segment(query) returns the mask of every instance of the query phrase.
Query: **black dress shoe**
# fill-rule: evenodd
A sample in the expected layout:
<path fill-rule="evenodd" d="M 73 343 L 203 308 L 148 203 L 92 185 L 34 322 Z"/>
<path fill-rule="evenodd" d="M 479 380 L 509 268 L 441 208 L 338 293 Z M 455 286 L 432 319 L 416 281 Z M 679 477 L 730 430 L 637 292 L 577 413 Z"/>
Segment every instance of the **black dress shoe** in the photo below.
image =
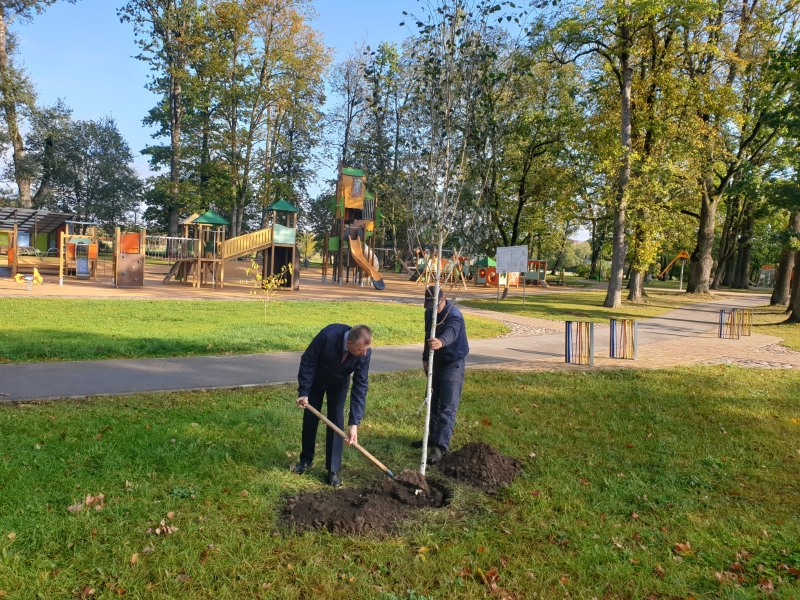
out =
<path fill-rule="evenodd" d="M 427 464 L 434 465 L 440 462 L 443 458 L 445 452 L 440 446 L 434 446 L 430 449 L 427 460 Z"/>
<path fill-rule="evenodd" d="M 294 469 L 295 473 L 300 475 L 305 474 L 307 470 L 311 468 L 311 463 L 305 462 L 306 461 L 302 461 L 296 465 Z"/>
<path fill-rule="evenodd" d="M 337 488 L 341 487 L 342 483 L 341 477 L 339 476 L 338 472 L 328 471 L 327 481 L 328 485 L 332 486 L 333 488 Z"/>

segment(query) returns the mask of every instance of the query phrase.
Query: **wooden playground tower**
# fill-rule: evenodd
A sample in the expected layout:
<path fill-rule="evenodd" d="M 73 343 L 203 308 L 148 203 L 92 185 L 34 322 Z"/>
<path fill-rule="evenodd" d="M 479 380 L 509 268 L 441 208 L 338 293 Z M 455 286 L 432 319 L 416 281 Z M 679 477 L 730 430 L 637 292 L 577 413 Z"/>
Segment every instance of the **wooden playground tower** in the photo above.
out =
<path fill-rule="evenodd" d="M 328 282 L 328 270 L 331 269 L 331 283 L 342 285 L 350 283 L 350 269 L 353 268 L 353 282 L 363 284 L 370 280 L 376 289 L 381 290 L 385 289 L 385 283 L 375 263 L 375 226 L 379 219 L 378 201 L 366 188 L 366 175 L 363 170 L 341 167 L 333 205 L 333 220 L 332 233 L 325 239 L 322 278 L 323 283 Z"/>
<path fill-rule="evenodd" d="M 291 265 L 291 273 L 284 278 L 284 287 L 299 290 L 299 255 L 295 246 L 298 210 L 285 200 L 281 199 L 267 207 L 268 227 L 233 238 L 225 237 L 229 222 L 211 210 L 201 215 L 195 213 L 182 222 L 182 237 L 147 235 L 145 229 L 132 233 L 122 233 L 117 229 L 114 240 L 114 284 L 118 287 L 144 287 L 144 268 L 146 260 L 160 260 L 172 264 L 162 282 L 167 283 L 172 279 L 187 284 L 191 281 L 193 287 L 198 288 L 205 284 L 224 288 L 225 262 L 245 255 L 265 251 L 264 272 L 267 276 L 280 272 L 284 266 Z"/>
<path fill-rule="evenodd" d="M 60 241 L 59 284 L 62 285 L 64 277 L 74 274 L 77 279 L 90 279 L 96 278 L 99 243 L 97 232 L 97 224 L 93 222 L 87 222 L 67 221 L 65 230 L 61 232 Z M 83 234 L 76 233 L 77 229 L 83 227 Z"/>

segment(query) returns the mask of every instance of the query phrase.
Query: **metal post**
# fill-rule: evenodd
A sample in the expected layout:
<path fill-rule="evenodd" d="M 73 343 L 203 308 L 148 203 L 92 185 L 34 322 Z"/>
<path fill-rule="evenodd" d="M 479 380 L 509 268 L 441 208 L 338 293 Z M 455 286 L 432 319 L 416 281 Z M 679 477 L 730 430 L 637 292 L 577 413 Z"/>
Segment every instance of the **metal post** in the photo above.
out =
<path fill-rule="evenodd" d="M 679 291 L 682 291 L 683 271 L 684 272 L 685 259 L 681 259 L 681 269 L 680 278 Z"/>

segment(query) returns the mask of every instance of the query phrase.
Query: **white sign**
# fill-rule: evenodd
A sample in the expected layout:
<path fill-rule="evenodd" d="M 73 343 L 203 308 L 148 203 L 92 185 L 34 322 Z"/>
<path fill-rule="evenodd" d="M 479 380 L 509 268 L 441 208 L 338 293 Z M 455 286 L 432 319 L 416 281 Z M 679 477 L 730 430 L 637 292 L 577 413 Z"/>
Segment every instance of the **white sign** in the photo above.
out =
<path fill-rule="evenodd" d="M 521 273 L 527 271 L 527 267 L 528 247 L 524 245 L 520 246 L 500 247 L 497 248 L 496 264 L 497 263 L 496 269 L 498 273 Z"/>

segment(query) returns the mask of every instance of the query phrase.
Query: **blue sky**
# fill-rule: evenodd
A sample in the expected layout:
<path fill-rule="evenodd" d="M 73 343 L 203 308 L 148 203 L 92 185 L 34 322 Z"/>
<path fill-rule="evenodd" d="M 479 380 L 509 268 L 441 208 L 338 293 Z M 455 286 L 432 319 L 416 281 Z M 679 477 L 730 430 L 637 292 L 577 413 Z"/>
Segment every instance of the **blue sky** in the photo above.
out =
<path fill-rule="evenodd" d="M 137 156 L 137 168 L 143 176 L 149 171 L 146 160 L 138 156 L 141 149 L 151 143 L 150 130 L 142 126 L 142 120 L 157 98 L 144 88 L 150 73 L 146 64 L 133 58 L 137 52 L 131 25 L 120 23 L 115 11 L 126 0 L 78 0 L 77 4 L 57 3 L 29 24 L 16 24 L 12 26 L 20 41 L 18 60 L 22 61 L 37 91 L 40 105 L 52 105 L 61 97 L 72 110 L 75 119 L 88 120 L 110 115 L 116 119 L 119 129 Z M 362 40 L 374 46 L 381 41 L 401 41 L 409 31 L 399 26 L 403 10 L 415 11 L 419 5 L 413 0 L 319 0 L 313 4 L 318 16 L 311 24 L 323 33 L 326 45 L 332 48 L 337 59 L 343 58 Z"/>

